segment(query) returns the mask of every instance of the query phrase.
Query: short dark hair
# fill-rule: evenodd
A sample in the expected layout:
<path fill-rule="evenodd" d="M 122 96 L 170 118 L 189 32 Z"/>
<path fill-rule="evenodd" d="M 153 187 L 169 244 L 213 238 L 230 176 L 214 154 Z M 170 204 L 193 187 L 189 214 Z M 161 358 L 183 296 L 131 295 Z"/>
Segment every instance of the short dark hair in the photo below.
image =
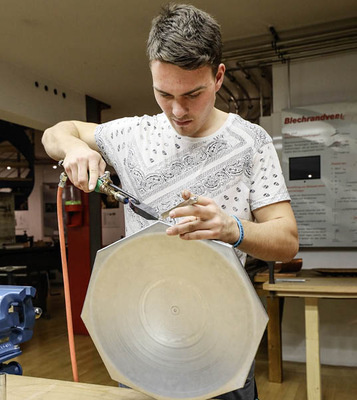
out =
<path fill-rule="evenodd" d="M 184 69 L 193 70 L 207 65 L 211 66 L 214 74 L 215 75 L 221 62 L 222 54 L 222 45 L 221 30 L 219 25 L 215 19 L 207 13 L 198 9 L 191 5 L 170 3 L 163 7 L 160 14 L 152 20 L 152 25 L 147 44 L 147 52 L 150 62 L 156 60 L 173 64 Z"/>

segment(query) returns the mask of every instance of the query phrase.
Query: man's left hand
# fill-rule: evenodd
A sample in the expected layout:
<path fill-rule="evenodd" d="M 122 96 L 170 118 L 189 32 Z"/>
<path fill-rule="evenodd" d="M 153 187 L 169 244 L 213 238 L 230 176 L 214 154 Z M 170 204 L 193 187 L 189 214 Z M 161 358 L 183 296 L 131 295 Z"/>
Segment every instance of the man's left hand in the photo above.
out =
<path fill-rule="evenodd" d="M 177 208 L 170 212 L 170 218 L 183 218 L 180 222 L 166 230 L 166 233 L 171 236 L 178 235 L 185 240 L 216 239 L 228 243 L 235 243 L 239 237 L 239 229 L 233 217 L 230 216 L 221 210 L 219 206 L 211 199 L 199 195 L 196 204 Z M 194 195 L 186 189 L 181 195 L 185 201 Z"/>

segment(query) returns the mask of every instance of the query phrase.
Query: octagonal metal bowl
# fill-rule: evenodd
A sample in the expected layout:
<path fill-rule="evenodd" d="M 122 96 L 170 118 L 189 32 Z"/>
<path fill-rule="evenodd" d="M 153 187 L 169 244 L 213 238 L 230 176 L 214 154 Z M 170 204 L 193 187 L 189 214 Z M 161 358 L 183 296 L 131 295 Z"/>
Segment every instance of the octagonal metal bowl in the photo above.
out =
<path fill-rule="evenodd" d="M 82 318 L 97 349 L 112 379 L 157 399 L 207 399 L 243 387 L 268 320 L 267 315 L 251 283 L 232 246 L 216 241 L 185 241 L 177 237 L 168 237 L 165 232 L 168 226 L 160 221 L 99 251 L 96 258 L 82 313 Z"/>

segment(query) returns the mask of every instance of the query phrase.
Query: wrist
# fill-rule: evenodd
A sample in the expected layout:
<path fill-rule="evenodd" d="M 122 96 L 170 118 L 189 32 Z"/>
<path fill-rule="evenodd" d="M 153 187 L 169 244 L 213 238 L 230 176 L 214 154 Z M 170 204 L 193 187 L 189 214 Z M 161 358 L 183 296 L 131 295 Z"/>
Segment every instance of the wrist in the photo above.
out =
<path fill-rule="evenodd" d="M 233 215 L 232 214 L 233 219 L 234 219 L 239 231 L 239 236 L 236 242 L 232 244 L 235 248 L 239 246 L 242 242 L 244 238 L 244 230 L 241 222 L 239 218 Z"/>

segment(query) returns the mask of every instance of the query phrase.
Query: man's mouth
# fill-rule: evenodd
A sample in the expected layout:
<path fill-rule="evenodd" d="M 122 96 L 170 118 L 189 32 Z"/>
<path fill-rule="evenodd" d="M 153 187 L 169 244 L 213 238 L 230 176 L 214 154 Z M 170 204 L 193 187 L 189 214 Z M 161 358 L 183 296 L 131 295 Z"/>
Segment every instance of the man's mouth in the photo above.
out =
<path fill-rule="evenodd" d="M 173 119 L 174 123 L 178 126 L 186 126 L 192 122 L 192 120 L 179 120 Z"/>

